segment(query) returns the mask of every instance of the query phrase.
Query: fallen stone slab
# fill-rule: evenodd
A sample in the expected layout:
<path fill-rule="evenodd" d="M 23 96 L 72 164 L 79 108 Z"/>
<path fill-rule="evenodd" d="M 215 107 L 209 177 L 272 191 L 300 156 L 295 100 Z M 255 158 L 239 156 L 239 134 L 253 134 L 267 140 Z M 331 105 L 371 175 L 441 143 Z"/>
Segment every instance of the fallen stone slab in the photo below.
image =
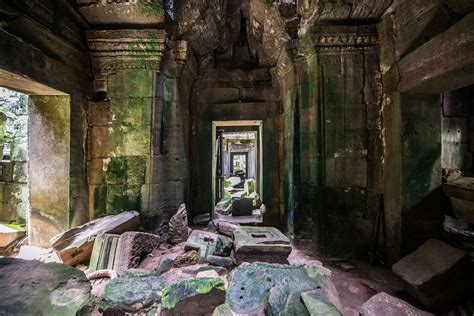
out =
<path fill-rule="evenodd" d="M 288 257 L 292 250 L 289 239 L 277 229 L 272 227 L 263 227 L 241 226 L 234 231 L 234 239 L 235 259 L 238 265 L 244 262 L 258 262 L 281 263 L 285 264 L 288 263 Z"/>
<path fill-rule="evenodd" d="M 462 177 L 449 182 L 443 184 L 443 189 L 445 193 L 450 199 L 454 215 L 458 218 L 462 220 L 471 224 L 474 224 L 474 178 L 470 177 Z"/>
<path fill-rule="evenodd" d="M 236 314 L 251 315 L 308 315 L 309 311 L 301 299 L 302 293 L 318 290 L 319 292 L 313 295 L 327 306 L 333 306 L 338 312 L 342 309 L 337 292 L 331 280 L 331 271 L 323 267 L 297 266 L 263 263 L 243 263 L 230 274 L 228 289 L 225 303 L 217 308 L 213 315 L 219 316 Z"/>
<path fill-rule="evenodd" d="M 63 262 L 73 266 L 81 262 L 88 260 L 91 256 L 95 239 L 97 235 L 101 233 L 118 234 L 128 231 L 136 230 L 140 224 L 139 213 L 135 211 L 125 212 L 116 215 L 112 215 L 97 219 L 53 237 L 50 242 L 52 248 L 56 251 Z"/>
<path fill-rule="evenodd" d="M 38 261 L 12 258 L 0 258 L 0 315 L 86 315 L 92 311 L 93 299 L 91 293 L 91 284 L 83 272 L 66 265 L 58 263 L 42 263 Z"/>
<path fill-rule="evenodd" d="M 219 278 L 199 278 L 181 281 L 163 288 L 163 294 L 161 302 L 162 311 L 162 315 L 211 315 L 216 307 L 224 303 L 225 301 L 225 285 L 223 280 Z"/>
<path fill-rule="evenodd" d="M 215 220 L 214 222 L 216 225 L 218 232 L 224 235 L 232 237 L 235 230 L 240 227 L 240 224 L 238 224 L 227 222 L 223 220 Z"/>
<path fill-rule="evenodd" d="M 138 275 L 131 273 L 118 278 L 113 279 L 108 283 L 102 296 L 99 302 L 99 310 L 103 312 L 118 313 L 137 313 L 145 310 L 160 302 L 162 290 L 164 288 L 165 284 L 164 280 L 160 277 L 152 274 Z"/>
<path fill-rule="evenodd" d="M 381 315 L 388 316 L 430 316 L 434 314 L 432 314 L 421 310 L 398 298 L 392 296 L 384 292 L 382 292 L 373 296 L 367 301 L 362 305 L 360 312 L 360 316 L 377 316 Z"/>
<path fill-rule="evenodd" d="M 202 214 L 196 215 L 193 219 L 193 224 L 198 225 L 206 225 L 210 222 L 211 218 L 209 213 L 204 213 L 206 214 Z"/>
<path fill-rule="evenodd" d="M 26 234 L 26 230 L 22 227 L 18 225 L 4 224 L 0 224 L 0 249 L 8 246 L 14 242 L 15 241 L 25 236 Z"/>
<path fill-rule="evenodd" d="M 209 248 L 213 248 L 214 250 L 218 239 L 218 235 L 214 233 L 209 232 L 200 230 L 193 230 L 190 235 L 185 245 L 185 251 L 189 251 L 193 250 L 197 251 L 201 259 L 201 260 L 205 260 L 208 254 Z"/>
<path fill-rule="evenodd" d="M 140 263 L 144 256 L 150 253 L 158 247 L 160 243 L 160 237 L 156 235 L 147 233 L 137 232 L 125 232 L 119 237 L 115 262 L 114 269 L 120 275 L 126 270 L 139 267 Z"/>
<path fill-rule="evenodd" d="M 117 248 L 120 235 L 114 234 L 98 234 L 95 239 L 93 249 L 90 260 L 88 272 L 92 272 L 107 269 L 112 270 L 115 268 Z"/>
<path fill-rule="evenodd" d="M 188 237 L 188 223 L 186 206 L 183 202 L 176 213 L 172 216 L 169 222 L 168 241 L 171 244 L 175 245 L 186 241 Z"/>
<path fill-rule="evenodd" d="M 449 242 L 457 246 L 462 249 L 470 252 L 474 255 L 474 227 L 472 227 L 467 223 L 461 220 L 445 215 L 445 219 L 443 224 L 445 235 Z"/>
<path fill-rule="evenodd" d="M 448 307 L 458 301 L 462 301 L 465 295 L 465 274 L 467 266 L 467 258 L 465 252 L 446 243 L 440 240 L 431 239 L 417 249 L 417 250 L 403 258 L 392 267 L 393 272 L 399 276 L 406 282 L 408 292 L 419 301 L 428 309 L 435 309 L 444 307 Z"/>
<path fill-rule="evenodd" d="M 341 312 L 325 297 L 325 293 L 320 289 L 318 290 L 301 293 L 301 300 L 311 316 L 342 316 Z"/>

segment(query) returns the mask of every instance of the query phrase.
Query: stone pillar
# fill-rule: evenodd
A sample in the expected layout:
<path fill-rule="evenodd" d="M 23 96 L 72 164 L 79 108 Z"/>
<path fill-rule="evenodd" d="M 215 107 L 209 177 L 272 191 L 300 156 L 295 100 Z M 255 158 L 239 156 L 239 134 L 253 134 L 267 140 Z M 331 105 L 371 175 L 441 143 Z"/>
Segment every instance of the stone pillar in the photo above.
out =
<path fill-rule="evenodd" d="M 188 76 L 182 72 L 189 67 L 190 51 L 186 41 L 169 42 L 169 48 L 164 57 L 162 71 L 157 84 L 156 103 L 154 107 L 153 126 L 152 132 L 153 134 L 152 157 L 153 173 L 151 187 L 151 216 L 158 217 L 157 222 L 167 222 L 183 202 L 187 202 L 185 194 L 187 190 L 188 178 L 188 154 L 187 150 L 189 117 L 189 93 L 195 76 Z"/>
<path fill-rule="evenodd" d="M 153 109 L 155 102 L 155 87 L 164 49 L 165 31 L 152 29 L 122 29 L 118 30 L 96 30 L 86 32 L 91 57 L 94 79 L 94 88 L 97 101 L 90 102 L 89 110 L 88 157 L 88 175 L 90 199 L 89 208 L 91 217 L 118 213 L 124 211 L 137 210 L 145 216 L 149 215 L 150 186 L 152 175 L 151 161 L 152 153 L 152 133 Z"/>
<path fill-rule="evenodd" d="M 49 239 L 69 228 L 70 162 L 70 96 L 35 96 L 31 95 L 29 99 L 28 140 L 28 180 L 31 212 L 27 219 L 29 240 L 32 245 L 44 247 L 49 247 Z"/>

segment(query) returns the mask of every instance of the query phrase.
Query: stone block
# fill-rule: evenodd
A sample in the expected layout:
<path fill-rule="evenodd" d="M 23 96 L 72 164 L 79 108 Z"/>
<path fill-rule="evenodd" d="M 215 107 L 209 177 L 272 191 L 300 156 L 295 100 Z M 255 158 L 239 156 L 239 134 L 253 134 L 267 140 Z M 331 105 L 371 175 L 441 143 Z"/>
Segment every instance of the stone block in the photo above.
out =
<path fill-rule="evenodd" d="M 150 154 L 151 136 L 150 126 L 135 127 L 131 127 L 124 125 L 110 127 L 108 129 L 108 138 L 105 136 L 103 143 L 109 146 L 104 148 L 108 150 L 108 155 L 105 157 L 114 156 L 147 156 Z"/>
<path fill-rule="evenodd" d="M 28 161 L 28 147 L 26 139 L 22 139 L 18 139 L 15 141 L 11 143 L 10 154 L 10 160 L 13 161 Z"/>
<path fill-rule="evenodd" d="M 13 165 L 13 182 L 18 183 L 25 183 L 27 182 L 28 174 L 28 166 L 27 162 L 15 162 Z"/>
<path fill-rule="evenodd" d="M 309 266 L 296 266 L 262 263 L 244 263 L 233 271 L 229 279 L 226 302 L 216 310 L 215 315 L 241 314 L 246 315 L 309 315 L 308 310 L 301 299 L 301 294 L 318 289 L 318 293 L 311 295 L 319 297 L 323 301 L 335 306 L 338 311 L 342 309 L 337 292 L 331 281 L 331 271 L 323 267 Z"/>
<path fill-rule="evenodd" d="M 186 242 L 185 247 L 185 251 L 190 251 L 194 250 L 198 252 L 201 259 L 205 259 L 208 254 L 212 254 L 211 249 L 215 249 L 216 243 L 217 245 L 218 235 L 213 233 L 199 230 L 193 230 L 189 236 L 188 240 Z"/>
<path fill-rule="evenodd" d="M 459 199 L 474 202 L 474 178 L 470 177 L 461 177 L 450 182 L 443 184 L 443 190 L 445 194 L 449 197 L 453 197 Z"/>
<path fill-rule="evenodd" d="M 301 293 L 301 299 L 309 313 L 309 315 L 318 315 L 322 316 L 325 315 L 342 316 L 341 311 L 337 308 L 328 300 L 327 295 L 322 289 L 318 289 L 318 290 Z"/>
<path fill-rule="evenodd" d="M 152 274 L 153 275 L 143 275 L 139 276 L 131 275 L 126 275 L 111 280 L 107 285 L 98 305 L 100 311 L 114 313 L 139 313 L 142 309 L 147 308 L 156 303 L 160 302 L 162 296 L 161 294 L 165 284 L 163 278 Z"/>
<path fill-rule="evenodd" d="M 90 154 L 91 158 L 107 158 L 109 155 L 109 128 L 104 126 L 94 126 L 89 129 L 90 143 Z"/>
<path fill-rule="evenodd" d="M 221 278 L 197 278 L 182 281 L 172 284 L 164 288 L 161 303 L 163 315 L 192 315 L 199 311 L 199 314 L 206 315 L 211 315 L 216 307 L 224 303 L 226 294 L 224 282 Z"/>
<path fill-rule="evenodd" d="M 452 304 L 462 300 L 465 293 L 465 281 L 466 265 L 467 261 L 465 252 L 457 248 L 451 246 L 442 241 L 434 239 L 430 239 L 415 251 L 403 258 L 392 267 L 393 272 L 402 278 L 407 284 L 407 290 L 412 295 L 428 309 L 437 308 L 448 307 Z"/>
<path fill-rule="evenodd" d="M 1 168 L 1 182 L 13 182 L 13 163 L 9 162 L 2 162 L 1 164 L 0 162 Z"/>
<path fill-rule="evenodd" d="M 26 232 L 24 228 L 17 225 L 0 224 L 0 249 L 9 245 L 14 241 L 26 235 Z"/>
<path fill-rule="evenodd" d="M 92 159 L 87 163 L 88 179 L 88 184 L 93 185 L 97 185 L 104 184 L 105 182 L 105 172 L 107 168 L 107 163 L 108 159 L 98 158 L 94 158 L 96 159 Z"/>
<path fill-rule="evenodd" d="M 367 301 L 362 305 L 360 312 L 360 316 L 377 316 L 381 315 L 388 316 L 429 316 L 433 314 L 420 310 L 406 302 L 398 298 L 392 296 L 384 292 L 382 292 L 373 296 Z"/>
<path fill-rule="evenodd" d="M 143 257 L 150 253 L 159 246 L 160 240 L 159 236 L 153 234 L 138 232 L 125 232 L 119 237 L 118 241 L 116 257 L 114 268 L 118 275 L 123 274 L 126 270 L 138 267 Z"/>
<path fill-rule="evenodd" d="M 146 97 L 151 98 L 154 94 L 154 71 L 146 69 L 125 69 L 117 71 L 117 73 L 108 77 L 110 102 L 112 107 L 114 106 L 115 99 L 130 98 L 144 98 Z"/>
<path fill-rule="evenodd" d="M 457 218 L 462 220 L 471 224 L 474 224 L 474 202 L 465 200 L 459 199 L 452 197 L 450 199 L 453 212 L 456 217 Z"/>
<path fill-rule="evenodd" d="M 106 208 L 107 214 L 118 214 L 122 212 L 129 211 L 141 210 L 141 185 L 107 185 L 106 204 Z"/>
<path fill-rule="evenodd" d="M 117 250 L 118 242 L 120 235 L 114 234 L 99 234 L 95 239 L 93 248 L 88 269 L 89 273 L 105 269 L 113 270 L 115 265 L 116 259 Z"/>
<path fill-rule="evenodd" d="M 239 101 L 239 88 L 222 88 L 216 87 L 214 88 L 208 88 L 202 89 L 197 92 L 195 101 L 199 103 L 207 104 L 222 103 L 230 103 Z"/>
<path fill-rule="evenodd" d="M 62 233 L 52 238 L 50 242 L 52 247 L 58 254 L 65 264 L 73 265 L 89 259 L 92 253 L 94 243 L 96 236 L 102 233 L 120 233 L 131 230 L 137 229 L 140 223 L 138 212 L 124 212 L 120 214 L 108 216 L 92 221 Z"/>
<path fill-rule="evenodd" d="M 0 258 L 0 278 L 2 281 L 0 295 L 0 311 L 5 315 L 49 315 L 53 314 L 58 315 L 87 315 L 92 313 L 93 298 L 91 294 L 91 284 L 82 271 L 59 263 L 42 263 L 36 260 L 25 260 L 13 258 Z"/>
<path fill-rule="evenodd" d="M 145 183 L 146 161 L 146 157 L 136 156 L 131 157 L 119 157 L 109 158 L 107 161 L 105 175 L 105 182 L 108 184 L 117 184 L 140 185 Z"/>
<path fill-rule="evenodd" d="M 131 97 L 127 98 L 116 98 L 111 102 L 110 111 L 113 119 L 112 120 L 113 126 L 118 126 L 123 125 L 131 127 L 139 127 L 151 125 L 153 98 L 151 97 Z"/>
<path fill-rule="evenodd" d="M 178 210 L 172 217 L 169 222 L 168 241 L 172 244 L 177 244 L 186 241 L 188 237 L 189 232 L 188 231 L 188 223 L 186 206 L 183 202 Z"/>
<path fill-rule="evenodd" d="M 292 250 L 289 239 L 277 229 L 272 227 L 263 227 L 241 226 L 234 231 L 234 246 L 236 263 L 241 264 L 244 262 L 253 262 L 257 261 L 275 263 L 288 263 L 287 259 Z"/>
<path fill-rule="evenodd" d="M 96 126 L 106 126 L 112 123 L 113 118 L 111 110 L 110 103 L 108 102 L 98 102 L 90 101 L 89 104 L 88 113 L 89 125 Z"/>

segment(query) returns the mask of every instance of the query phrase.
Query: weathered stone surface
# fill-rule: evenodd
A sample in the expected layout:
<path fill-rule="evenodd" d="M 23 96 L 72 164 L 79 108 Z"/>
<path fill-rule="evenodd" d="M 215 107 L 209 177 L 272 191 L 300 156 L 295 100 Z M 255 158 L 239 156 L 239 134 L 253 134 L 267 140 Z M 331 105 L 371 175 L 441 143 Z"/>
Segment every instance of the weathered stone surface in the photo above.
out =
<path fill-rule="evenodd" d="M 469 223 L 474 224 L 474 178 L 468 177 L 461 177 L 450 182 L 443 184 L 443 189 L 445 194 L 450 197 L 451 203 L 455 216 L 460 219 Z"/>
<path fill-rule="evenodd" d="M 414 252 L 404 257 L 392 267 L 393 272 L 402 278 L 408 285 L 407 290 L 427 308 L 436 308 L 449 305 L 457 301 L 462 299 L 465 294 L 465 280 L 463 276 L 465 272 L 467 260 L 465 252 L 457 248 L 451 246 L 442 241 L 434 239 L 430 239 Z"/>
<path fill-rule="evenodd" d="M 186 241 L 188 238 L 188 223 L 186 205 L 182 203 L 176 214 L 171 218 L 169 223 L 168 240 L 171 244 L 177 244 Z"/>
<path fill-rule="evenodd" d="M 163 289 L 163 295 L 161 303 L 164 315 L 192 315 L 198 313 L 201 315 L 210 315 L 216 307 L 225 302 L 225 292 L 224 281 L 219 278 L 196 278 L 198 279 L 185 280 L 168 286 Z"/>
<path fill-rule="evenodd" d="M 16 225 L 12 225 L 0 224 L 0 249 L 9 245 L 14 241 L 24 236 L 25 236 L 26 232 L 22 227 Z"/>
<path fill-rule="evenodd" d="M 227 315 L 228 311 L 238 314 L 267 315 L 309 315 L 308 311 L 299 296 L 305 292 L 319 290 L 318 296 L 327 303 L 334 305 L 337 309 L 342 310 L 338 295 L 331 281 L 331 271 L 322 267 L 315 267 L 295 266 L 261 263 L 244 263 L 231 273 L 225 306 L 221 306 L 216 312 L 216 315 Z"/>
<path fill-rule="evenodd" d="M 119 275 L 128 269 L 137 268 L 144 257 L 158 247 L 160 243 L 160 237 L 156 235 L 147 233 L 137 232 L 125 232 L 119 237 L 116 256 L 116 261 L 114 268 Z"/>
<path fill-rule="evenodd" d="M 139 213 L 134 211 L 132 212 L 125 212 L 117 215 L 104 217 L 93 221 L 60 234 L 56 236 L 50 241 L 51 245 L 66 264 L 74 265 L 90 258 L 93 248 L 95 237 L 100 233 L 120 233 L 138 228 L 139 224 Z"/>
<path fill-rule="evenodd" d="M 95 239 L 93 248 L 91 256 L 89 263 L 89 272 L 93 272 L 97 270 L 114 269 L 116 261 L 116 257 L 118 242 L 120 235 L 112 234 L 98 234 Z"/>
<path fill-rule="evenodd" d="M 423 311 L 418 309 L 406 302 L 402 300 L 392 296 L 384 292 L 381 292 L 376 295 L 372 296 L 367 302 L 365 302 L 361 308 L 360 313 L 361 316 L 377 316 L 381 315 L 388 316 L 428 316 L 433 314 Z"/>
<path fill-rule="evenodd" d="M 92 308 L 93 299 L 90 293 L 91 289 L 91 285 L 83 272 L 63 264 L 55 263 L 47 263 L 45 264 L 32 260 L 33 261 L 9 258 L 0 258 L 0 314 L 11 315 L 66 315 L 89 314 Z"/>
<path fill-rule="evenodd" d="M 137 312 L 147 308 L 160 301 L 163 287 L 166 285 L 161 277 L 154 275 L 144 275 L 140 276 L 126 275 L 125 276 L 111 280 L 106 287 L 105 291 L 99 302 L 99 307 L 101 311 L 118 312 Z"/>
<path fill-rule="evenodd" d="M 235 258 L 238 265 L 244 262 L 253 262 L 257 261 L 275 263 L 288 263 L 287 259 L 292 250 L 289 239 L 277 229 L 272 227 L 263 227 L 241 226 L 234 231 L 234 238 Z"/>
<path fill-rule="evenodd" d="M 438 35 L 402 59 L 399 64 L 400 82 L 397 90 L 404 92 L 431 93 L 439 93 L 464 87 L 472 83 L 473 81 L 474 57 L 465 54 L 465 52 L 474 50 L 474 32 L 472 26 L 474 22 L 474 13 L 470 13 L 457 23 L 446 31 Z M 439 53 L 431 54 L 435 49 Z"/>
<path fill-rule="evenodd" d="M 213 233 L 199 230 L 193 230 L 190 235 L 186 243 L 185 248 L 186 251 L 193 250 L 197 251 L 199 255 L 202 259 L 205 259 L 208 253 L 209 245 L 212 245 L 214 249 L 218 239 L 218 235 Z"/>
<path fill-rule="evenodd" d="M 458 219 L 453 218 L 449 216 L 445 215 L 445 219 L 443 225 L 446 236 L 449 241 L 454 244 L 459 246 L 462 250 L 470 251 L 474 253 L 474 228 L 470 227 L 468 223 Z"/>
<path fill-rule="evenodd" d="M 338 316 L 342 316 L 342 313 L 325 297 L 325 293 L 319 289 L 314 291 L 301 293 L 301 298 L 306 308 L 311 316 L 325 315 Z"/>
<path fill-rule="evenodd" d="M 145 0 L 131 1 L 86 1 L 82 0 L 78 1 L 80 5 L 80 11 L 91 24 L 104 24 L 108 25 L 113 24 L 142 25 L 154 25 L 162 23 L 164 20 L 164 10 L 161 1 L 149 1 Z"/>

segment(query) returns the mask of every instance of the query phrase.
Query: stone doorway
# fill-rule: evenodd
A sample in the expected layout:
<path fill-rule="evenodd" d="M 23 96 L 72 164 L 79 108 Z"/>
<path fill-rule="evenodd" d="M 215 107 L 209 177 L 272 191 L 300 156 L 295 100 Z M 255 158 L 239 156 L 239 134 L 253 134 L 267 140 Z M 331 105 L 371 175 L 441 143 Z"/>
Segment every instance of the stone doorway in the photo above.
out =
<path fill-rule="evenodd" d="M 217 208 L 222 212 L 224 208 L 230 211 L 224 211 L 224 215 L 228 215 L 233 214 L 230 210 L 229 206 L 237 199 L 243 199 L 252 200 L 254 205 L 262 202 L 263 174 L 262 125 L 262 121 L 214 121 L 212 124 L 212 170 L 213 177 L 212 186 L 213 208 L 213 217 Z"/>
<path fill-rule="evenodd" d="M 13 209 L 18 210 L 12 214 L 7 214 L 4 207 L 1 211 L 2 219 L 9 223 L 13 222 L 25 225 L 29 245 L 47 247 L 51 238 L 69 228 L 70 166 L 70 95 L 5 71 L 0 70 L 0 87 L 13 99 L 22 96 L 26 111 L 25 127 L 23 133 L 24 137 L 7 152 L 3 150 L 4 157 L 15 160 L 12 167 L 22 169 L 13 170 L 11 185 L 21 188 L 22 195 L 10 201 Z"/>

